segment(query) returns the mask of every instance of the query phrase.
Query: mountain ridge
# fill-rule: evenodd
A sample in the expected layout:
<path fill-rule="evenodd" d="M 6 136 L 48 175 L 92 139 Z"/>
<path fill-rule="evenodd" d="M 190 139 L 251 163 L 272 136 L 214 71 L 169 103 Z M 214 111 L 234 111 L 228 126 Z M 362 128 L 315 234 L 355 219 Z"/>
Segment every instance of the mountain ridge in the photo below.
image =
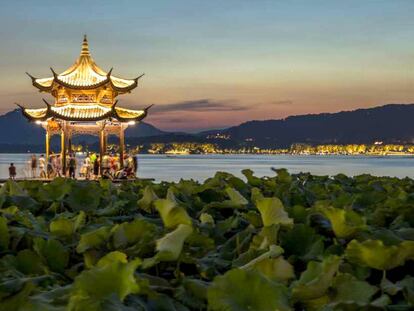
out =
<path fill-rule="evenodd" d="M 209 142 L 228 147 L 253 146 L 264 148 L 285 148 L 295 143 L 324 144 L 372 143 L 376 141 L 383 141 L 387 143 L 414 143 L 414 104 L 388 104 L 382 106 L 330 113 L 295 115 L 280 119 L 262 120 L 252 120 L 225 129 L 209 130 L 194 134 L 175 132 L 165 132 L 148 123 L 141 122 L 135 126 L 128 128 L 126 132 L 126 142 L 131 145 L 135 144 L 148 143 L 190 142 L 201 143 Z M 0 116 L 0 152 L 19 152 L 29 146 L 32 150 L 44 145 L 44 130 L 38 125 L 28 122 L 22 115 L 18 108 Z M 80 136 L 74 139 L 74 143 L 97 143 L 97 137 Z M 54 136 L 51 143 L 58 149 L 59 141 L 58 136 Z M 214 137 L 218 133 L 227 138 Z"/>
<path fill-rule="evenodd" d="M 331 143 L 345 144 L 350 143 L 372 143 L 378 140 L 389 142 L 397 142 L 414 143 L 414 124 L 412 121 L 414 117 L 414 104 L 388 104 L 386 105 L 370 108 L 360 108 L 355 110 L 332 113 L 311 114 L 291 116 L 283 119 L 269 120 L 253 120 L 216 132 L 228 135 L 232 139 L 240 142 L 247 139 L 252 139 L 260 146 L 270 146 L 287 147 L 294 143 L 326 144 Z"/>
<path fill-rule="evenodd" d="M 19 109 L 15 109 L 0 116 L 0 144 L 29 144 L 44 143 L 44 130 L 38 125 L 30 122 L 24 117 Z M 141 122 L 136 125 L 128 127 L 125 133 L 125 137 L 143 137 L 161 135 L 167 133 L 146 122 Z M 88 138 L 87 140 L 96 139 L 94 138 Z M 81 137 L 84 141 L 85 136 Z M 13 128 L 13 131 L 9 130 Z"/>

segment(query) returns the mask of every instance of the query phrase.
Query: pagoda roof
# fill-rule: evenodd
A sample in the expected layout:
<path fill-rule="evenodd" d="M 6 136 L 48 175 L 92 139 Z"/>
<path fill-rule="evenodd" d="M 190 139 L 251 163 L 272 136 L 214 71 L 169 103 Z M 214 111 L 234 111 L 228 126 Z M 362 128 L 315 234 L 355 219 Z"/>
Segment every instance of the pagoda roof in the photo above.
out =
<path fill-rule="evenodd" d="M 52 106 L 45 101 L 46 105 L 46 108 L 31 109 L 23 107 L 19 105 L 22 111 L 23 115 L 31 121 L 44 121 L 51 118 L 59 119 L 67 121 L 98 121 L 108 119 L 114 119 L 121 122 L 139 121 L 145 118 L 148 110 L 151 106 L 148 107 L 142 110 L 136 110 L 117 107 L 116 104 L 111 107 L 105 106 L 98 104 L 89 104 L 85 105 L 69 104 L 62 106 Z"/>
<path fill-rule="evenodd" d="M 103 85 L 110 84 L 113 89 L 120 93 L 129 92 L 138 86 L 138 81 L 143 75 L 133 79 L 125 79 L 112 75 L 112 68 L 107 72 L 100 68 L 95 62 L 90 54 L 89 47 L 86 35 L 85 34 L 80 55 L 74 64 L 66 70 L 59 74 L 58 74 L 51 68 L 53 76 L 46 78 L 36 78 L 28 73 L 32 80 L 32 84 L 41 91 L 49 92 L 53 90 L 54 84 L 73 89 L 93 89 Z"/>

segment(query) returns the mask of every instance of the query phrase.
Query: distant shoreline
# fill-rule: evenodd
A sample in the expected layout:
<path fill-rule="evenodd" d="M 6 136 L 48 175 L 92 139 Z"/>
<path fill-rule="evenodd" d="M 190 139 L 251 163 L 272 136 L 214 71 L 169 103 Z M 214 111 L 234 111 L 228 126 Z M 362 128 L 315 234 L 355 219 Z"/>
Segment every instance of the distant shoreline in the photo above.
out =
<path fill-rule="evenodd" d="M 245 153 L 239 152 L 217 153 L 190 153 L 182 154 L 160 153 L 149 153 L 136 153 L 139 155 L 143 155 L 158 156 L 162 155 L 168 157 L 174 157 L 172 158 L 187 156 L 217 155 L 230 155 L 261 156 L 259 155 L 268 156 L 275 156 L 286 155 L 302 157 L 311 156 L 345 156 L 343 157 L 351 156 L 349 157 L 355 156 L 378 157 L 414 157 L 414 153 L 389 153 L 385 154 L 367 153 L 356 154 L 334 153 L 325 154 L 313 153 L 282 153 L 284 152 L 277 153 L 267 152 L 259 153 Z M 44 152 L 1 152 L 0 150 L 0 154 L 7 155 L 28 155 L 35 154 L 37 155 L 44 154 Z M 94 151 L 89 152 L 94 154 Z"/>

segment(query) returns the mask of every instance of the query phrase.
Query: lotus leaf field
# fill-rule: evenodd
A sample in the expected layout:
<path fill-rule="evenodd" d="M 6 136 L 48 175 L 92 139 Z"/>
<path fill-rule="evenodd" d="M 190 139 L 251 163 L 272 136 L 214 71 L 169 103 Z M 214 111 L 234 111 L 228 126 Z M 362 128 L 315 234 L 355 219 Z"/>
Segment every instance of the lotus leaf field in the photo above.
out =
<path fill-rule="evenodd" d="M 250 169 L 243 171 L 244 179 L 220 172 L 203 183 L 187 180 L 174 183 L 143 180 L 115 184 L 106 180 L 88 182 L 59 179 L 46 183 L 36 181 L 6 182 L 0 190 L 0 311 L 116 310 L 178 311 L 191 310 L 231 311 L 342 310 L 414 310 L 414 180 L 364 175 L 353 177 L 339 175 L 332 177 L 311 175 L 306 173 L 291 175 L 281 168 L 271 177 L 257 178 Z"/>

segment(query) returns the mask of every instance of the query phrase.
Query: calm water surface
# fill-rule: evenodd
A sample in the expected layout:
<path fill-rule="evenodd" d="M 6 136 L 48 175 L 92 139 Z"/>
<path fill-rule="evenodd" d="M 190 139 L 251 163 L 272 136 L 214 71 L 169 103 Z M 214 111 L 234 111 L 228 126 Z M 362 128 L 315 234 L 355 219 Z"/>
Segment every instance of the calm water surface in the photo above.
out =
<path fill-rule="evenodd" d="M 145 178 L 153 178 L 158 181 L 176 181 L 182 178 L 202 181 L 209 177 L 213 176 L 216 171 L 225 171 L 241 177 L 241 170 L 248 168 L 252 170 L 259 176 L 273 176 L 274 174 L 270 169 L 271 167 L 280 168 L 287 168 L 290 173 L 307 172 L 318 175 L 333 175 L 341 173 L 351 176 L 366 173 L 379 176 L 414 177 L 414 156 L 390 156 L 384 157 L 362 156 L 320 156 L 276 155 L 190 155 L 170 157 L 163 155 L 139 155 L 139 165 L 138 176 Z M 30 155 L 26 154 L 0 154 L 0 178 L 8 178 L 8 167 L 10 162 L 14 162 L 17 168 L 18 177 L 28 177 L 28 162 Z"/>

